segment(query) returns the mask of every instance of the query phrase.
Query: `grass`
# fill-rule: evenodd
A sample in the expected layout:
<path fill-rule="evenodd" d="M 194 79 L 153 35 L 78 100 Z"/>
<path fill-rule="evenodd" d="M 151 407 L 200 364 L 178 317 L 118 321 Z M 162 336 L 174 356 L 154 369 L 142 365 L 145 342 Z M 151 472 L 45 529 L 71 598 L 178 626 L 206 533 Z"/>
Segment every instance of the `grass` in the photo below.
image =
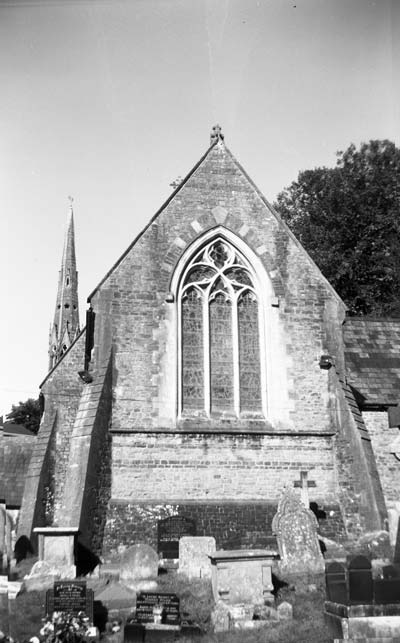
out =
<path fill-rule="evenodd" d="M 282 590 L 278 602 L 287 601 L 293 605 L 293 620 L 285 622 L 269 622 L 261 629 L 234 632 L 216 633 L 211 632 L 211 614 L 213 602 L 210 582 L 203 580 L 190 581 L 183 575 L 167 574 L 158 578 L 158 591 L 176 593 L 179 597 L 183 617 L 199 626 L 204 633 L 202 637 L 192 639 L 201 643 L 298 643 L 302 642 L 313 643 L 330 643 L 332 639 L 323 617 L 325 593 L 322 585 L 312 592 L 297 592 Z M 21 643 L 39 632 L 45 612 L 45 591 L 22 593 L 14 600 L 9 602 L 10 632 L 13 638 Z M 182 639 L 182 643 L 190 643 L 191 638 Z"/>

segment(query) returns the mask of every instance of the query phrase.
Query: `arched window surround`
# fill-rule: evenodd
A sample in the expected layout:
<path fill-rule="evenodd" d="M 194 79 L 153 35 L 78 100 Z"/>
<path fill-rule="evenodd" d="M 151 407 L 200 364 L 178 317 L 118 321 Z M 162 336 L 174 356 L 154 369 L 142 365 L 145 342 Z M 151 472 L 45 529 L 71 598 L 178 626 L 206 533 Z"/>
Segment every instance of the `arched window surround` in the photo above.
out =
<path fill-rule="evenodd" d="M 239 392 L 238 365 L 234 373 L 234 402 L 233 415 L 239 420 L 249 417 L 262 420 L 268 418 L 270 409 L 268 382 L 272 382 L 273 372 L 270 325 L 271 305 L 274 294 L 270 278 L 261 260 L 251 248 L 239 237 L 221 225 L 208 231 L 196 239 L 184 252 L 177 264 L 170 283 L 170 291 L 174 294 L 176 322 L 177 386 L 177 415 L 178 421 L 187 418 L 187 413 L 182 413 L 183 402 L 182 397 L 183 386 L 182 374 L 182 293 L 185 286 L 185 279 L 191 267 L 191 262 L 202 249 L 219 240 L 228 244 L 238 255 L 251 276 L 252 286 L 248 289 L 254 291 L 257 298 L 260 360 L 260 377 L 261 407 L 256 413 L 242 412 L 239 406 Z M 204 372 L 205 390 L 204 412 L 199 414 L 193 413 L 193 415 L 208 418 L 212 418 L 210 395 L 210 374 L 209 367 L 210 361 L 206 359 Z M 234 364 L 238 364 L 238 343 L 237 330 L 232 331 L 237 334 L 233 338 Z M 203 331 L 205 342 L 204 352 L 209 354 L 209 339 L 208 332 Z"/>

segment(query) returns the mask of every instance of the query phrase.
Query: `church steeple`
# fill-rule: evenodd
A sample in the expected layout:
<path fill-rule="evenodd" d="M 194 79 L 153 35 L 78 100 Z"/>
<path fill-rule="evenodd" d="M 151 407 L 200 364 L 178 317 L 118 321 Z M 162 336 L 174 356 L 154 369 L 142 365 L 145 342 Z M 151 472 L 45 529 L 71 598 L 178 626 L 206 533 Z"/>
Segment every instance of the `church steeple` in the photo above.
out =
<path fill-rule="evenodd" d="M 73 199 L 69 196 L 70 204 L 68 222 L 63 251 L 61 267 L 59 274 L 57 297 L 53 323 L 50 329 L 49 348 L 49 369 L 53 368 L 74 340 L 79 332 L 78 278 L 76 267 L 74 228 L 73 210 L 72 203 Z"/>

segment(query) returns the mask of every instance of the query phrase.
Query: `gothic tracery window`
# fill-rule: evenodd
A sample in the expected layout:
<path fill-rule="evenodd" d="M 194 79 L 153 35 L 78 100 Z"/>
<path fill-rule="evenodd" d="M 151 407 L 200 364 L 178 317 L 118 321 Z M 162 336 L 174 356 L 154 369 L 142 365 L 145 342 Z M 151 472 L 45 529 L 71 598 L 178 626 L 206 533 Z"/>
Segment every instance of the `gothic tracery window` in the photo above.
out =
<path fill-rule="evenodd" d="M 180 291 L 181 321 L 181 406 L 183 414 L 190 414 L 194 412 L 209 414 L 226 414 L 239 416 L 243 413 L 260 414 L 262 407 L 261 384 L 259 302 L 252 273 L 247 263 L 235 248 L 224 240 L 218 239 L 209 243 L 196 254 L 185 271 Z"/>

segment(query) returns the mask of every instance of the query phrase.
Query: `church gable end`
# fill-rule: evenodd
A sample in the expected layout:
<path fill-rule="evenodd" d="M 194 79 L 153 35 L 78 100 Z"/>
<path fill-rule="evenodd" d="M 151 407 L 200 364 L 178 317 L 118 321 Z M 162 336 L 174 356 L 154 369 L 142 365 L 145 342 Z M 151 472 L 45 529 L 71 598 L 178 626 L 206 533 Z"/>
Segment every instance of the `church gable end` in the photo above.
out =
<path fill-rule="evenodd" d="M 344 377 L 343 323 L 346 306 L 225 146 L 220 130 L 214 129 L 211 147 L 89 297 L 94 324 L 93 347 L 89 331 L 85 357 L 84 335 L 77 339 L 49 374 L 43 389 L 48 401 L 41 432 L 46 449 L 35 457 L 36 497 L 46 481 L 37 472 L 40 462 L 43 473 L 55 441 L 57 453 L 73 458 L 77 476 L 62 462 L 54 477 L 54 516 L 57 521 L 67 520 L 70 527 L 79 527 L 86 545 L 108 552 L 139 541 L 156 545 L 157 521 L 171 514 L 182 514 L 197 522 L 197 535 L 215 535 L 218 547 L 263 547 L 284 484 L 296 489 L 302 480 L 302 493 L 324 507 L 327 518 L 321 528 L 325 536 L 338 540 L 358 537 L 360 529 L 379 529 L 386 513 L 376 469 L 366 427 L 354 415 L 356 403 Z M 365 477 L 371 478 L 360 501 Z M 27 528 L 34 522 L 31 510 Z"/>

